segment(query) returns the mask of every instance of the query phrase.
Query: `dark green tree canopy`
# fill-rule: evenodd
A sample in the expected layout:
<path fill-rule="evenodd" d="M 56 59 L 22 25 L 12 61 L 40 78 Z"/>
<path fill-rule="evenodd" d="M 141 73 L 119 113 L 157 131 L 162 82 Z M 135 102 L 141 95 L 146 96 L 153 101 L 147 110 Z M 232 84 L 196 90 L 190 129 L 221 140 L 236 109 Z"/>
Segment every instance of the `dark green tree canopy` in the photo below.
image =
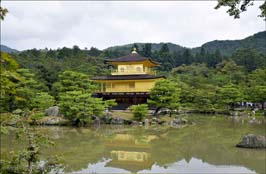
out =
<path fill-rule="evenodd" d="M 148 111 L 148 105 L 146 104 L 140 104 L 136 105 L 133 105 L 129 107 L 130 111 L 133 113 L 134 117 L 134 119 L 138 121 L 142 121 L 145 116 L 147 115 Z"/>
<path fill-rule="evenodd" d="M 5 17 L 8 12 L 9 11 L 5 8 L 1 6 L 0 7 L 0 20 L 4 20 Z"/>
<path fill-rule="evenodd" d="M 229 7 L 229 10 L 228 8 L 227 12 L 230 16 L 234 16 L 234 18 L 240 18 L 240 14 L 243 12 L 247 11 L 247 9 L 248 7 L 253 5 L 254 0 L 218 0 L 218 4 L 216 5 L 215 9 L 219 9 L 219 8 L 224 6 L 225 7 Z M 261 14 L 258 16 L 261 17 L 265 20 L 266 20 L 266 1 L 264 1 L 262 5 L 259 7 L 261 11 Z"/>
<path fill-rule="evenodd" d="M 150 43 L 146 43 L 143 47 L 142 52 L 141 52 L 143 56 L 147 57 L 151 57 L 152 56 L 151 45 Z"/>
<path fill-rule="evenodd" d="M 156 81 L 155 85 L 151 90 L 150 94 L 150 98 L 148 101 L 148 103 L 152 105 L 157 107 L 157 109 L 163 108 L 167 108 L 171 110 L 175 110 L 179 108 L 179 104 L 180 89 L 177 84 L 169 80 L 163 79 L 165 80 L 160 80 Z"/>

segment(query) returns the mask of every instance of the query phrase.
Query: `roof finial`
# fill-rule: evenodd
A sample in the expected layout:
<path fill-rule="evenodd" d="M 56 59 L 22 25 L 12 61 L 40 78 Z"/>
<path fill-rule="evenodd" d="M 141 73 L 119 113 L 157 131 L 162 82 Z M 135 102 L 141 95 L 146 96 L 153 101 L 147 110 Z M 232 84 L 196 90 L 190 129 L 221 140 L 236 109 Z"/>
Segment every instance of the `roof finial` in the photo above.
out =
<path fill-rule="evenodd" d="M 137 49 L 134 47 L 131 53 L 133 54 L 137 54 Z"/>

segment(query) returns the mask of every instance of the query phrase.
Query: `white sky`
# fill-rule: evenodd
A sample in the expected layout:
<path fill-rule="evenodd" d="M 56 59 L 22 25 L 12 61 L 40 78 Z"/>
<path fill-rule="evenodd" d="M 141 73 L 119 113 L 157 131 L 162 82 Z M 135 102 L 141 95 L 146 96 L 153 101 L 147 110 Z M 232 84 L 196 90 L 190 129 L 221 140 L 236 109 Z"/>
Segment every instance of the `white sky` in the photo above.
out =
<path fill-rule="evenodd" d="M 31 1 L 10 1 L 2 1 L 1 5 L 9 10 L 5 20 L 1 22 L 1 44 L 20 50 L 35 48 L 57 48 L 65 46 L 70 47 L 77 45 L 81 48 L 93 46 L 102 49 L 112 46 L 137 42 L 150 42 L 154 43 L 165 42 L 170 42 L 187 47 L 193 47 L 200 46 L 206 42 L 214 40 L 223 40 L 242 39 L 255 33 L 265 30 L 265 21 L 261 18 L 256 17 L 260 14 L 258 7 L 263 1 L 256 2 L 254 6 L 248 8 L 248 11 L 242 14 L 240 19 L 234 19 L 227 14 L 225 7 L 215 11 L 216 1 L 202 1 L 198 2 L 194 1 L 169 1 L 165 2 L 161 1 L 148 1 L 144 2 L 136 1 L 108 1 L 80 1 L 76 2 L 72 1 L 39 1 L 35 2 Z"/>

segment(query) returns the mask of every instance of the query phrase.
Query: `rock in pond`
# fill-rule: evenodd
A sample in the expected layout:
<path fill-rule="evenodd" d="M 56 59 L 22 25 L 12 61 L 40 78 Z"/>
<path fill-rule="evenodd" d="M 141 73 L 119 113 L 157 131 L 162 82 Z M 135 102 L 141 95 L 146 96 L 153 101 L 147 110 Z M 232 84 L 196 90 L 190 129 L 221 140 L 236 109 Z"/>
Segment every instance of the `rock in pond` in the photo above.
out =
<path fill-rule="evenodd" d="M 187 124 L 188 122 L 189 121 L 184 118 L 176 117 L 178 118 L 176 118 L 172 120 L 173 124 Z"/>
<path fill-rule="evenodd" d="M 150 119 L 146 119 L 145 118 L 144 123 L 145 126 L 149 126 L 150 125 L 149 120 Z"/>
<path fill-rule="evenodd" d="M 112 117 L 111 119 L 110 115 L 107 114 L 105 115 L 102 117 L 101 116 L 101 121 L 106 124 L 110 124 L 112 120 Z"/>
<path fill-rule="evenodd" d="M 63 118 L 59 117 L 51 116 L 46 116 L 48 117 L 44 117 L 39 120 L 36 121 L 37 124 L 46 125 L 65 125 L 69 124 L 69 121 Z"/>
<path fill-rule="evenodd" d="M 152 118 L 152 122 L 154 122 L 158 123 L 159 122 L 158 118 L 154 117 Z"/>
<path fill-rule="evenodd" d="M 115 117 L 111 120 L 111 124 L 124 124 L 124 119 L 120 117 Z"/>
<path fill-rule="evenodd" d="M 249 148 L 266 148 L 266 138 L 265 136 L 250 134 L 248 134 L 243 137 L 241 142 L 236 145 L 236 147 Z"/>
<path fill-rule="evenodd" d="M 132 124 L 133 125 L 135 126 L 139 124 L 138 123 L 137 121 L 133 121 Z"/>
<path fill-rule="evenodd" d="M 110 118 L 110 124 L 116 124 L 123 125 L 121 124 L 127 125 L 131 125 L 133 122 L 133 120 L 125 119 L 121 117 L 112 117 L 114 118 Z"/>
<path fill-rule="evenodd" d="M 101 123 L 101 121 L 99 117 L 95 116 L 93 118 L 93 124 L 96 125 L 100 125 Z"/>
<path fill-rule="evenodd" d="M 53 107 L 49 107 L 49 108 L 45 110 L 45 116 L 60 116 L 59 113 L 59 107 L 57 106 L 51 106 Z"/>

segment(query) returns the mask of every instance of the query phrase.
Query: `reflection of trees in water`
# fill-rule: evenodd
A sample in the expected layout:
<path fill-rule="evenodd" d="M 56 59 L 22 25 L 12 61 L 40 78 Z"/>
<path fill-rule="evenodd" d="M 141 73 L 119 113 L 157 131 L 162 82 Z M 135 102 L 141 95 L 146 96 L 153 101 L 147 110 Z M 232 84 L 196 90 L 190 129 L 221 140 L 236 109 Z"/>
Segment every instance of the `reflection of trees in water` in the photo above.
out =
<path fill-rule="evenodd" d="M 184 159 L 188 162 L 194 157 L 213 165 L 234 165 L 243 166 L 260 173 L 265 172 L 265 150 L 259 150 L 241 149 L 234 147 L 245 133 L 264 134 L 263 125 L 255 125 L 239 124 L 227 118 L 196 118 L 192 117 L 197 124 L 193 126 L 188 126 L 181 129 L 167 129 L 169 128 L 156 129 L 152 128 L 146 129 L 138 127 L 118 126 L 102 126 L 99 128 L 73 128 L 65 127 L 55 128 L 49 127 L 39 128 L 55 137 L 55 147 L 48 150 L 44 149 L 44 154 L 49 155 L 60 155 L 66 165 L 66 172 L 75 171 L 79 171 L 83 168 L 87 168 L 88 164 L 94 164 L 102 160 L 103 158 L 111 160 L 117 158 L 116 155 L 122 155 L 120 159 L 124 158 L 123 165 L 132 171 L 137 171 L 143 169 L 149 169 L 155 162 L 160 166 L 165 166 Z M 122 166 L 121 160 L 114 160 L 107 165 L 119 168 Z M 140 162 L 134 162 L 135 157 L 138 160 L 145 159 L 146 165 L 140 165 Z M 6 149 L 8 145 L 12 143 L 10 138 L 1 149 Z M 11 148 L 19 148 L 20 144 L 13 144 Z M 114 146 L 107 145 L 113 142 Z M 130 163 L 128 159 L 133 159 Z"/>
<path fill-rule="evenodd" d="M 104 139 L 103 139 L 98 135 L 94 133 L 91 129 L 81 128 L 66 128 L 62 131 L 64 132 L 62 136 L 60 138 L 55 141 L 55 147 L 51 150 L 50 148 L 49 152 L 44 152 L 45 154 L 54 155 L 59 155 L 62 159 L 64 164 L 66 165 L 65 172 L 67 172 L 79 170 L 82 168 L 86 168 L 89 163 L 95 163 L 104 157 L 102 156 L 104 149 Z"/>
<path fill-rule="evenodd" d="M 51 135 L 57 137 L 55 142 L 56 146 L 51 150 L 43 153 L 48 154 L 54 154 L 61 156 L 66 167 L 65 172 L 77 171 L 88 166 L 88 164 L 92 164 L 96 163 L 100 161 L 104 158 L 111 158 L 111 149 L 106 147 L 107 142 L 114 141 L 119 141 L 115 139 L 118 134 L 130 135 L 132 142 L 128 142 L 134 147 L 134 143 L 147 146 L 147 138 L 151 133 L 153 131 L 146 131 L 143 129 L 138 129 L 123 125 L 107 126 L 104 125 L 99 127 L 81 128 L 76 128 L 62 127 L 59 129 L 44 128 L 44 132 L 48 130 Z M 123 150 L 127 150 L 129 148 L 124 148 Z"/>
<path fill-rule="evenodd" d="M 215 165 L 239 165 L 244 166 L 248 168 L 257 172 L 265 172 L 265 150 L 259 150 L 241 149 L 234 147 L 240 140 L 242 136 L 248 132 L 251 133 L 263 134 L 263 129 L 259 129 L 253 126 L 243 125 L 241 124 L 237 125 L 230 121 L 226 121 L 222 118 L 223 119 L 219 118 L 212 121 L 207 119 L 199 125 L 188 127 L 178 130 L 172 130 L 168 132 L 167 136 L 164 136 L 162 139 L 156 140 L 151 143 L 152 147 L 152 159 L 156 161 L 159 165 L 163 166 L 166 164 L 172 163 L 184 159 L 188 162 L 193 157 L 200 159 L 205 162 Z M 168 158 L 161 158 L 166 157 Z"/>
<path fill-rule="evenodd" d="M 200 159 L 205 162 L 215 165 L 238 165 L 246 167 L 257 172 L 265 172 L 265 155 L 266 151 L 260 150 L 240 149 L 234 147 L 240 140 L 244 134 L 249 133 L 263 134 L 263 130 L 260 125 L 236 124 L 233 120 L 222 118 L 208 118 L 194 121 L 198 124 L 194 126 L 190 126 L 180 129 L 168 129 L 156 130 L 139 128 L 135 128 L 124 126 L 103 126 L 97 129 L 72 129 L 65 132 L 61 139 L 57 140 L 57 145 L 54 151 L 63 152 L 62 156 L 68 166 L 67 170 L 79 170 L 82 168 L 86 168 L 88 164 L 96 163 L 104 158 L 112 159 L 111 152 L 119 151 L 126 152 L 134 151 L 135 152 L 144 152 L 150 155 L 147 162 L 149 165 L 156 163 L 161 166 L 163 166 L 185 159 L 188 163 L 192 157 Z M 118 138 L 117 135 L 124 135 L 127 143 L 124 147 L 120 146 L 122 137 Z M 118 167 L 123 164 L 114 160 L 113 163 L 109 163 L 108 166 Z M 111 142 L 116 143 L 116 147 L 105 146 Z M 134 172 L 140 167 L 146 166 L 140 166 L 136 163 Z M 150 135 L 158 137 L 149 140 Z M 130 165 L 124 161 L 124 165 L 132 166 L 132 162 Z M 131 153 L 123 153 L 129 156 Z M 142 151 L 138 148 L 142 146 Z M 128 145 L 132 146 L 129 149 Z"/>

